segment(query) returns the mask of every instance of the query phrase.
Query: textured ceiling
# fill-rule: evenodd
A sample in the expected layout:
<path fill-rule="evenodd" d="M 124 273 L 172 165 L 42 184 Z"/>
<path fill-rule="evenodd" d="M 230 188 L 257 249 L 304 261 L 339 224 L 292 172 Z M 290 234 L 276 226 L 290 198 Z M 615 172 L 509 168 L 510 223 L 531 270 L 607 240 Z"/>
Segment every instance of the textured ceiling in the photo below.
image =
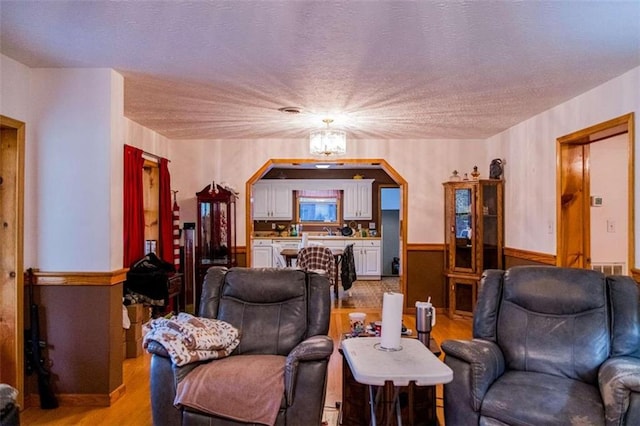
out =
<path fill-rule="evenodd" d="M 327 116 L 333 117 L 337 126 L 345 128 L 351 138 L 486 138 L 640 65 L 640 1 L 346 1 L 12 1 L 0 0 L 0 52 L 31 67 L 110 67 L 125 75 L 125 116 L 172 139 L 303 138 Z M 287 106 L 303 108 L 298 115 L 284 114 L 276 109 Z"/>

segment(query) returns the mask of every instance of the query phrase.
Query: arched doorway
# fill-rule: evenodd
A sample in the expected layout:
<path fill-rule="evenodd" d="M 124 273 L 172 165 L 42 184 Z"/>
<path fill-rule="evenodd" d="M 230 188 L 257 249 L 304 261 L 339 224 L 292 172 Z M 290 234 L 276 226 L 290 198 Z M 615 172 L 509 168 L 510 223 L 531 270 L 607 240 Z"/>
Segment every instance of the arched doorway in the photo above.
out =
<path fill-rule="evenodd" d="M 404 272 L 407 266 L 407 237 L 406 233 L 407 225 L 407 214 L 408 210 L 407 199 L 407 182 L 385 159 L 341 159 L 338 161 L 329 162 L 322 161 L 323 164 L 336 164 L 356 166 L 359 165 L 365 165 L 368 167 L 376 167 L 382 170 L 389 175 L 398 186 L 400 193 L 400 212 L 399 235 L 400 257 L 400 289 L 403 294 L 406 294 L 406 278 Z M 300 165 L 307 165 L 319 163 L 318 159 L 270 159 L 247 180 L 245 190 L 246 198 L 245 223 L 247 231 L 246 236 L 246 247 L 251 248 L 251 237 L 253 233 L 252 207 L 252 194 L 253 184 L 260 180 L 268 171 L 279 166 L 295 164 Z M 251 265 L 251 250 L 247 249 L 247 264 Z"/>

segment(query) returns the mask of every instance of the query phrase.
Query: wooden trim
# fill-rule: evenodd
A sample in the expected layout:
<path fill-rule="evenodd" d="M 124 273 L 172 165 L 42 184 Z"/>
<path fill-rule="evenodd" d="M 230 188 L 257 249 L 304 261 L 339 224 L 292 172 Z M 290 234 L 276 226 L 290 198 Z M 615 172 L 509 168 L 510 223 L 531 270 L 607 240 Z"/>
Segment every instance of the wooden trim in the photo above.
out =
<path fill-rule="evenodd" d="M 527 260 L 545 264 L 554 265 L 556 264 L 556 256 L 551 254 L 542 253 L 529 251 L 520 249 L 504 247 L 504 256 L 507 256 Z"/>
<path fill-rule="evenodd" d="M 125 384 L 122 384 L 113 391 L 108 394 L 56 394 L 60 406 L 77 407 L 95 406 L 96 407 L 108 407 L 112 405 L 126 393 L 126 388 Z M 39 407 L 40 403 L 40 398 L 38 393 L 30 393 L 25 400 L 27 404 L 25 408 L 34 407 Z"/>
<path fill-rule="evenodd" d="M 25 123 L 0 114 L 0 141 L 2 145 L 2 154 L 0 154 L 0 169 L 2 170 L 5 187 L 0 195 L 0 216 L 4 226 L 3 237 L 0 241 L 0 270 L 2 278 L 0 280 L 0 316 L 2 323 L 0 330 L 0 362 L 3 366 L 0 381 L 14 386 L 18 391 L 17 401 L 19 406 L 24 403 L 24 316 L 24 284 L 23 280 L 24 260 L 24 191 L 25 149 Z"/>
<path fill-rule="evenodd" d="M 92 286 L 110 286 L 119 284 L 125 281 L 128 268 L 121 269 L 110 272 L 48 272 L 34 271 L 35 280 L 34 285 L 48 286 L 51 285 L 69 285 Z"/>
<path fill-rule="evenodd" d="M 407 246 L 407 251 L 445 251 L 445 244 L 437 243 L 408 243 Z"/>
<path fill-rule="evenodd" d="M 640 283 L 640 269 L 638 269 L 632 268 L 634 269 L 630 269 L 629 275 L 637 282 Z"/>

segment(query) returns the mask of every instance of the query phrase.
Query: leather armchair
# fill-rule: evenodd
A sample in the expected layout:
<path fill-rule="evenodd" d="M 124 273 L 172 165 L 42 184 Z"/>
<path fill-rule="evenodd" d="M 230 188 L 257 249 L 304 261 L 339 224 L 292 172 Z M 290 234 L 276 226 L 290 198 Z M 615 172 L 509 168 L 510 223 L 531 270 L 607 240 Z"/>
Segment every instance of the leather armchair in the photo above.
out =
<path fill-rule="evenodd" d="M 447 340 L 441 346 L 445 354 L 445 362 L 454 372 L 454 381 L 444 386 L 444 411 L 447 426 L 474 425 L 640 425 L 640 314 L 638 285 L 628 276 L 609 276 L 590 270 L 540 266 L 518 266 L 505 271 L 486 270 L 481 280 L 473 323 L 473 341 Z"/>
<path fill-rule="evenodd" d="M 262 268 L 258 269 L 213 267 L 209 269 L 205 278 L 201 299 L 199 316 L 224 320 L 240 330 L 240 344 L 228 358 L 246 355 L 277 355 L 286 357 L 284 369 L 284 392 L 275 425 L 317 425 L 321 423 L 326 390 L 328 360 L 333 351 L 333 340 L 327 336 L 331 309 L 329 282 L 327 277 L 299 270 Z M 174 403 L 178 383 L 185 379 L 200 363 L 194 363 L 179 367 L 172 363 L 163 347 L 158 342 L 151 342 L 147 349 L 152 353 L 151 368 L 151 402 L 154 425 L 233 425 L 245 423 L 211 414 L 189 407 L 175 408 Z M 228 383 L 220 385 L 234 386 Z"/>

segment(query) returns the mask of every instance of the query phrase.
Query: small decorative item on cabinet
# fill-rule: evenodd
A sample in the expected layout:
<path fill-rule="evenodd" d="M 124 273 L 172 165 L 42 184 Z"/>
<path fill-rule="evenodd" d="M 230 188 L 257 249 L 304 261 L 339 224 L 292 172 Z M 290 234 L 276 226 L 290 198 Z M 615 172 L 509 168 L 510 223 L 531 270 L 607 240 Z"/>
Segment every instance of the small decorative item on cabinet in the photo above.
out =
<path fill-rule="evenodd" d="M 454 170 L 449 178 L 450 181 L 460 181 L 461 179 L 459 175 L 457 170 Z"/>
<path fill-rule="evenodd" d="M 474 166 L 473 169 L 472 173 L 471 171 L 471 175 L 473 179 L 474 180 L 478 180 L 480 173 L 477 166 Z"/>
<path fill-rule="evenodd" d="M 497 159 L 492 160 L 490 164 L 490 176 L 488 176 L 492 179 L 501 179 L 503 172 L 503 162 L 501 159 L 497 158 Z"/>

